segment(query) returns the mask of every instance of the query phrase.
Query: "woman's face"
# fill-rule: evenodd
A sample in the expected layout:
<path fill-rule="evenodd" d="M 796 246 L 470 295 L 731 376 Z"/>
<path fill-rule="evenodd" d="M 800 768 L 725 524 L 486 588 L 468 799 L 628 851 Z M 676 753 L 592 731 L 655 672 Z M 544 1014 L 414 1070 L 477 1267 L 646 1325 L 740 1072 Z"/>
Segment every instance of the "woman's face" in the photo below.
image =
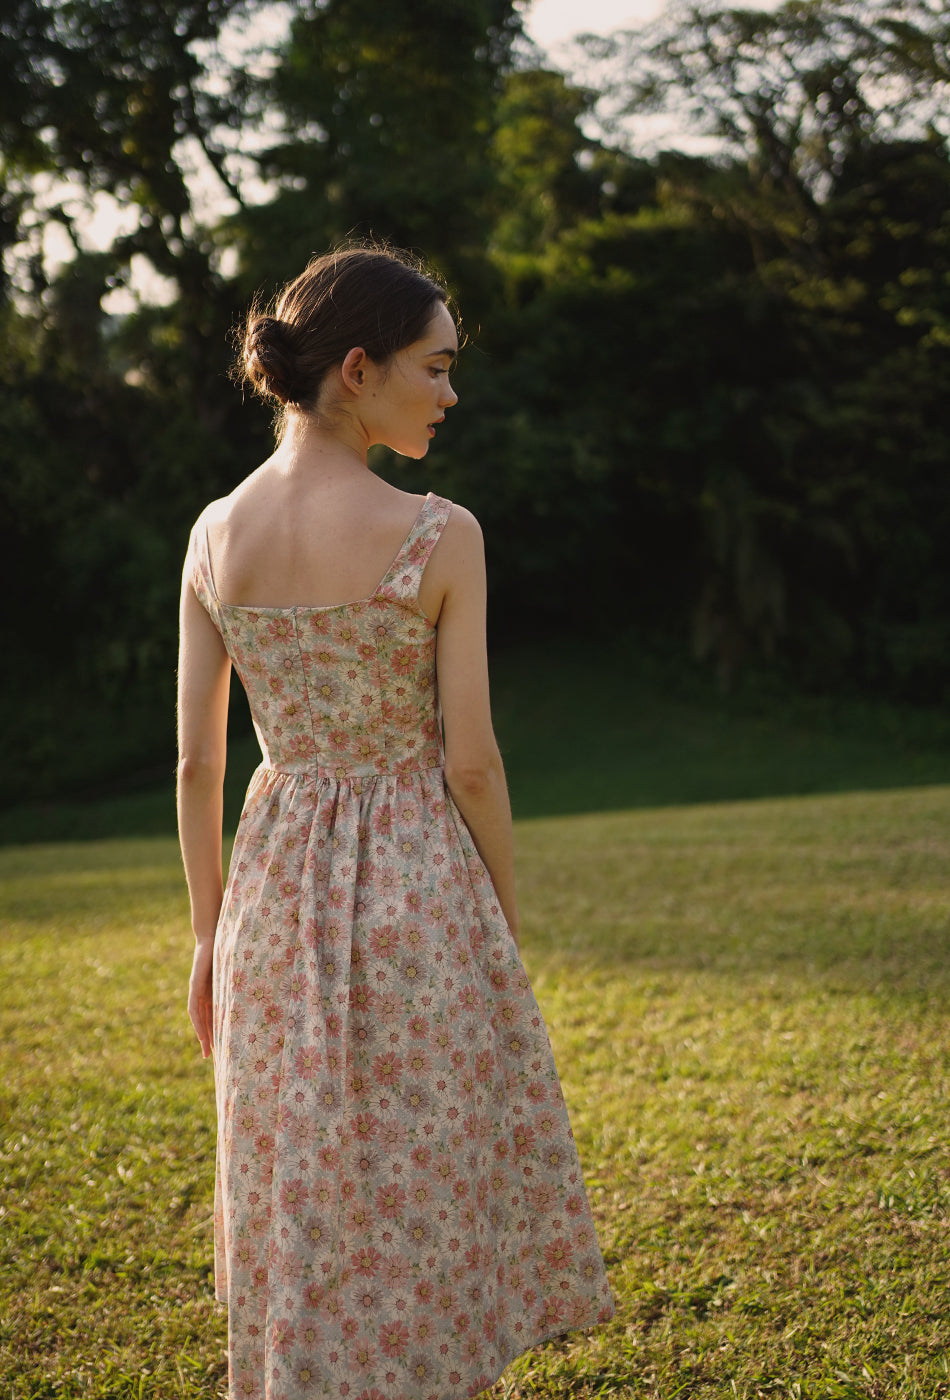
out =
<path fill-rule="evenodd" d="M 380 443 L 403 455 L 418 459 L 424 457 L 446 410 L 459 400 L 450 383 L 450 375 L 458 350 L 458 337 L 454 320 L 444 304 L 439 303 L 421 337 L 394 356 L 387 366 L 375 369 L 364 404 L 366 425 L 373 443 Z"/>

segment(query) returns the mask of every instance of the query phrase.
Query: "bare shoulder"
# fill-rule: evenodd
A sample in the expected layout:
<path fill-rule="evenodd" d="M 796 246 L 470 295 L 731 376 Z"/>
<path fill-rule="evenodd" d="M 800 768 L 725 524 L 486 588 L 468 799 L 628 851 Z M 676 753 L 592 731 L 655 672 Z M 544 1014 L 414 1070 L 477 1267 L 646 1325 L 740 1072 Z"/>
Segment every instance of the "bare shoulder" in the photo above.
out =
<path fill-rule="evenodd" d="M 443 535 L 450 532 L 460 539 L 467 538 L 480 541 L 482 537 L 481 527 L 476 517 L 468 508 L 453 502 Z"/>
<path fill-rule="evenodd" d="M 451 511 L 433 552 L 427 572 L 443 594 L 458 580 L 465 579 L 484 571 L 484 546 L 482 530 L 475 515 L 465 507 L 453 503 Z"/>
<path fill-rule="evenodd" d="M 215 499 L 208 503 L 202 512 L 202 516 L 212 531 L 219 532 L 233 525 L 239 525 L 245 516 L 254 516 L 259 508 L 260 493 L 267 488 L 269 462 L 265 462 L 238 483 L 228 495 Z"/>
<path fill-rule="evenodd" d="M 231 504 L 231 496 L 214 499 L 207 503 L 198 518 L 206 523 L 209 527 L 213 527 L 227 518 Z"/>
<path fill-rule="evenodd" d="M 480 524 L 474 514 L 464 506 L 453 503 L 450 513 L 439 539 L 437 547 L 433 555 L 434 560 L 441 558 L 444 563 L 454 560 L 458 561 L 473 557 L 482 558 L 484 553 L 483 535 Z"/>

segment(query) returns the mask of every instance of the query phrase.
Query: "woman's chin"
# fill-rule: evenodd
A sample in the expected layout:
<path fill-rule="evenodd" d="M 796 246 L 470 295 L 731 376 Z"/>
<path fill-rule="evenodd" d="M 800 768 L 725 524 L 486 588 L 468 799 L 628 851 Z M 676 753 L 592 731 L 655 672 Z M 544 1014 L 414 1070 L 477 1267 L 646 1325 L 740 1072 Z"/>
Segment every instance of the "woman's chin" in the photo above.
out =
<path fill-rule="evenodd" d="M 385 442 L 381 444 L 397 455 L 418 461 L 427 455 L 430 445 L 428 441 L 424 443 L 394 442 Z"/>

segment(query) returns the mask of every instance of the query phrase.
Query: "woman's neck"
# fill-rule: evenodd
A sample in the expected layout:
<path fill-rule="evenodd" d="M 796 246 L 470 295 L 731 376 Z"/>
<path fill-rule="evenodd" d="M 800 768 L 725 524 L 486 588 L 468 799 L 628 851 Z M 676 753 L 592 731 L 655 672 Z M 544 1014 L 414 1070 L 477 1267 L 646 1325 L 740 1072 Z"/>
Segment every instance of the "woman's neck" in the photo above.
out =
<path fill-rule="evenodd" d="M 368 472 L 368 445 L 359 425 L 344 414 L 331 424 L 314 416 L 294 412 L 290 417 L 284 434 L 271 460 L 287 475 L 305 474 L 310 477 L 316 474 L 326 478 L 357 475 Z"/>

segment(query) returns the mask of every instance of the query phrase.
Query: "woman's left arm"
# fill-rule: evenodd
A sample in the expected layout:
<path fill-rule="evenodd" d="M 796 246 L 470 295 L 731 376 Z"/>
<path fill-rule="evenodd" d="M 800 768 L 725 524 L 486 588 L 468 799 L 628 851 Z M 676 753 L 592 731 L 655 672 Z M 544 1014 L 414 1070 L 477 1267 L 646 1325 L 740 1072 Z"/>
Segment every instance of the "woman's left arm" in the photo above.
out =
<path fill-rule="evenodd" d="M 191 904 L 191 917 L 196 943 L 189 993 L 189 1014 L 205 1058 L 211 1053 L 212 1025 L 212 974 L 214 937 L 223 897 L 222 856 L 223 785 L 226 762 L 227 717 L 230 683 L 230 661 L 221 636 L 196 595 L 186 566 L 181 598 L 178 691 L 178 741 L 177 801 L 179 836 Z"/>

